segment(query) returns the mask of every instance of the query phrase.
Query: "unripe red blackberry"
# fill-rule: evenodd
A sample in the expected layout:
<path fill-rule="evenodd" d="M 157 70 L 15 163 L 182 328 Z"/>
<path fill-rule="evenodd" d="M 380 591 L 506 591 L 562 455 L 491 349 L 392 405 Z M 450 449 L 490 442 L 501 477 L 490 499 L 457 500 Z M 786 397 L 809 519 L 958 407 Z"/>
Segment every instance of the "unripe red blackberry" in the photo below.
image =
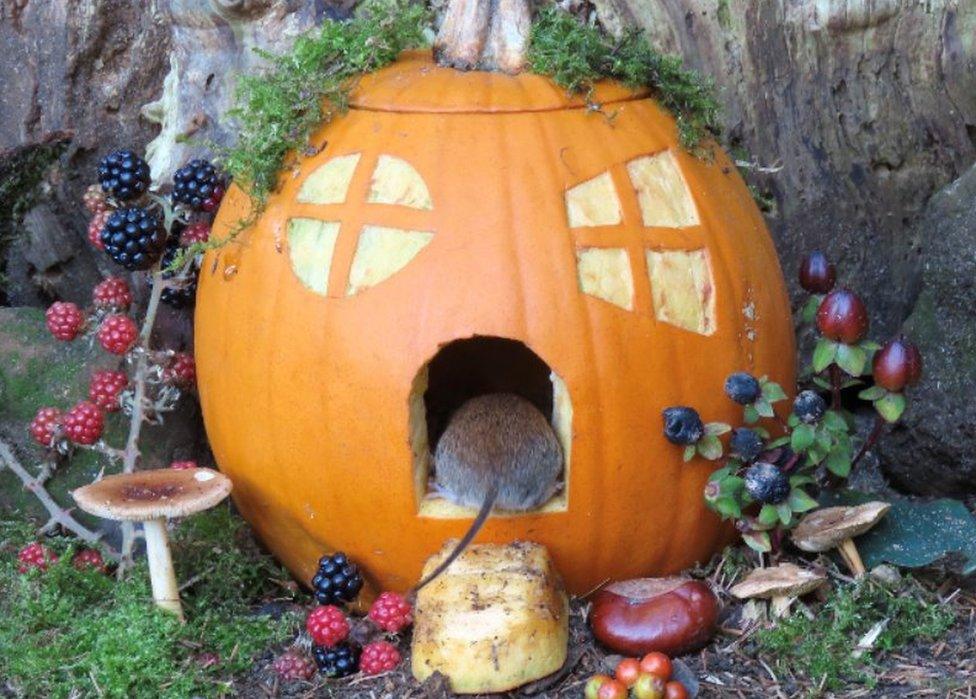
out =
<path fill-rule="evenodd" d="M 113 354 L 122 355 L 129 351 L 135 344 L 138 337 L 138 330 L 134 321 L 126 315 L 110 315 L 103 321 L 98 331 L 98 341 L 105 350 Z"/>
<path fill-rule="evenodd" d="M 89 400 L 106 412 L 115 412 L 121 409 L 119 398 L 122 392 L 128 386 L 128 377 L 126 373 L 121 371 L 102 370 L 94 372 L 91 377 L 89 388 Z"/>
<path fill-rule="evenodd" d="M 210 224 L 205 222 L 195 222 L 187 225 L 180 234 L 179 241 L 182 246 L 188 246 L 195 243 L 203 243 L 208 242 L 211 228 Z"/>
<path fill-rule="evenodd" d="M 369 617 L 379 628 L 390 633 L 397 633 L 412 623 L 412 607 L 403 596 L 395 592 L 386 591 L 380 594 L 370 607 Z"/>
<path fill-rule="evenodd" d="M 822 294 L 828 293 L 834 286 L 836 279 L 836 271 L 834 265 L 828 261 L 825 255 L 819 251 L 813 251 L 802 260 L 799 272 L 799 278 L 802 288 L 811 293 Z"/>
<path fill-rule="evenodd" d="M 106 568 L 105 562 L 100 552 L 94 549 L 85 548 L 77 551 L 71 560 L 72 565 L 78 570 L 83 570 L 92 569 L 104 572 Z"/>
<path fill-rule="evenodd" d="M 62 415 L 61 411 L 53 407 L 45 407 L 39 409 L 29 426 L 29 431 L 34 441 L 43 446 L 50 447 L 57 432 L 61 428 Z"/>
<path fill-rule="evenodd" d="M 56 554 L 48 547 L 38 542 L 34 542 L 21 549 L 18 553 L 18 572 L 25 573 L 32 569 L 37 569 L 42 571 L 46 571 L 49 565 L 55 563 L 58 559 Z"/>
<path fill-rule="evenodd" d="M 63 416 L 63 425 L 66 436 L 74 443 L 84 445 L 94 444 L 101 437 L 104 426 L 104 413 L 97 405 L 88 401 L 82 401 L 77 404 Z"/>
<path fill-rule="evenodd" d="M 109 206 L 106 197 L 99 184 L 92 184 L 87 187 L 82 198 L 84 205 L 89 212 L 94 215 L 109 210 Z"/>
<path fill-rule="evenodd" d="M 84 316 L 81 310 L 76 304 L 69 302 L 54 302 L 47 310 L 45 314 L 46 326 L 55 338 L 62 341 L 70 341 L 76 338 L 84 324 Z"/>
<path fill-rule="evenodd" d="M 314 674 L 316 669 L 315 664 L 309 657 L 294 649 L 291 649 L 278 656 L 273 663 L 273 669 L 280 678 L 284 680 L 309 680 Z"/>
<path fill-rule="evenodd" d="M 375 641 L 364 646 L 361 653 L 359 664 L 361 672 L 366 675 L 375 675 L 395 669 L 401 660 L 400 651 L 393 645 L 386 641 Z"/>
<path fill-rule="evenodd" d="M 847 289 L 839 289 L 829 293 L 820 304 L 817 314 L 817 325 L 821 334 L 833 341 L 848 344 L 855 344 L 864 338 L 867 332 L 869 324 L 867 310 L 862 300 L 853 292 Z"/>
<path fill-rule="evenodd" d="M 875 384 L 893 392 L 900 392 L 906 387 L 916 384 L 921 377 L 923 367 L 921 354 L 916 346 L 902 336 L 888 341 L 874 356 L 873 363 L 873 375 Z"/>
<path fill-rule="evenodd" d="M 87 236 L 90 243 L 98 249 L 104 251 L 105 246 L 101 238 L 101 235 L 111 213 L 111 210 L 105 209 L 94 214 L 89 222 L 87 230 Z"/>
<path fill-rule="evenodd" d="M 345 640 L 348 636 L 350 628 L 348 621 L 342 611 L 337 607 L 330 605 L 315 607 L 309 614 L 306 621 L 306 628 L 314 643 L 321 646 L 330 648 Z"/>
<path fill-rule="evenodd" d="M 131 290 L 127 282 L 119 277 L 108 277 L 94 287 L 92 295 L 94 305 L 99 308 L 120 311 L 126 311 L 132 303 L 133 297 Z"/>
<path fill-rule="evenodd" d="M 164 380 L 170 383 L 187 388 L 192 388 L 196 382 L 196 376 L 195 361 L 193 355 L 189 353 L 181 352 L 175 354 L 170 363 L 164 371 L 163 376 Z"/>
<path fill-rule="evenodd" d="M 186 470 L 198 468 L 197 462 L 192 460 L 183 460 L 179 461 L 172 461 L 169 468 L 176 470 Z"/>

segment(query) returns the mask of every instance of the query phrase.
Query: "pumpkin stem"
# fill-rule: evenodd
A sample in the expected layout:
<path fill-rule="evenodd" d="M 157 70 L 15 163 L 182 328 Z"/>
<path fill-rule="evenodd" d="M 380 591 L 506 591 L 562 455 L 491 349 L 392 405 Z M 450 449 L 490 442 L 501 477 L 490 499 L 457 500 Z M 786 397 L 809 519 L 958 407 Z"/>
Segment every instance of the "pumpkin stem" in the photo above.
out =
<path fill-rule="evenodd" d="M 531 27 L 531 13 L 528 0 L 451 0 L 434 44 L 434 55 L 439 64 L 463 70 L 478 69 L 511 73 L 519 73 L 525 65 Z"/>

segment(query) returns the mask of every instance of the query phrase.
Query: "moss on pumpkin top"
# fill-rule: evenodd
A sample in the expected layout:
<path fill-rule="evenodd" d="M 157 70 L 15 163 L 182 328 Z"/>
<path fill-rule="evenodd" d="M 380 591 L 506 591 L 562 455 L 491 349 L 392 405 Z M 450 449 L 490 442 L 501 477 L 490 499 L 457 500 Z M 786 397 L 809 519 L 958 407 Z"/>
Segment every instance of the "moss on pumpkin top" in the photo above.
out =
<path fill-rule="evenodd" d="M 289 52 L 280 55 L 264 54 L 270 63 L 261 73 L 240 78 L 234 108 L 230 113 L 239 134 L 236 145 L 221 152 L 224 167 L 258 204 L 258 212 L 274 189 L 288 153 L 303 151 L 312 132 L 346 109 L 353 78 L 392 63 L 403 50 L 424 46 L 432 34 L 431 19 L 427 10 L 406 0 L 371 0 L 361 10 L 356 18 L 347 22 L 329 22 L 299 38 Z M 695 151 L 709 134 L 718 134 L 718 106 L 711 84 L 694 72 L 682 68 L 680 59 L 655 52 L 637 31 L 616 40 L 551 5 L 540 11 L 533 25 L 528 60 L 531 71 L 546 75 L 571 92 L 588 94 L 594 83 L 609 76 L 632 87 L 650 87 L 659 101 L 675 115 L 685 148 Z"/>

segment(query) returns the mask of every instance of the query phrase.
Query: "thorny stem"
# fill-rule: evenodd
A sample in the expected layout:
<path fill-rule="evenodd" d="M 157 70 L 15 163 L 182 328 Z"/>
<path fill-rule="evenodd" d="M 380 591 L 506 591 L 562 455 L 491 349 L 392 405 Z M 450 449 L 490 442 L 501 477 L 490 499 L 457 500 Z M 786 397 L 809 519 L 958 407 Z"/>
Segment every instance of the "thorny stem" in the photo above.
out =
<path fill-rule="evenodd" d="M 883 431 L 885 425 L 885 421 L 880 415 L 876 415 L 874 426 L 851 463 L 852 469 L 871 447 L 877 442 Z"/>
<path fill-rule="evenodd" d="M 841 385 L 842 379 L 840 367 L 836 363 L 832 363 L 829 368 L 830 382 L 831 386 L 832 404 L 831 406 L 833 410 L 838 410 L 841 406 Z"/>
<path fill-rule="evenodd" d="M 102 538 L 100 534 L 89 529 L 75 519 L 71 514 L 70 510 L 62 508 L 56 503 L 44 486 L 44 482 L 50 475 L 50 469 L 42 468 L 41 472 L 37 477 L 33 477 L 18 461 L 11 448 L 5 441 L 0 440 L 0 462 L 16 475 L 21 481 L 26 489 L 35 495 L 50 515 L 49 521 L 41 529 L 46 531 L 58 525 L 71 532 L 80 539 L 90 544 L 95 544 Z M 110 547 L 104 546 L 106 555 L 114 560 L 119 559 L 119 554 Z"/>

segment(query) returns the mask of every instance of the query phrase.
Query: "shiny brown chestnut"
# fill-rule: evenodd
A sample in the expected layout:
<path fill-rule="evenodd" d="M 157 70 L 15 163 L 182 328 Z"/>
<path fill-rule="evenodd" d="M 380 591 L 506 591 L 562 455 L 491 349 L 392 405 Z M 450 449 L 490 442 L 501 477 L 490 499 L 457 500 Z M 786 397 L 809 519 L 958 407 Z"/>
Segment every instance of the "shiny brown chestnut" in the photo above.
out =
<path fill-rule="evenodd" d="M 799 280 L 802 288 L 811 293 L 824 294 L 830 291 L 834 286 L 836 279 L 836 272 L 835 267 L 822 252 L 814 251 L 805 256 L 799 270 Z"/>
<path fill-rule="evenodd" d="M 875 384 L 893 392 L 900 392 L 906 387 L 916 384 L 921 379 L 922 369 L 922 357 L 918 348 L 903 336 L 888 341 L 874 356 L 873 365 L 873 375 Z"/>
<path fill-rule="evenodd" d="M 866 306 L 860 298 L 853 292 L 847 289 L 839 289 L 833 291 L 826 296 L 819 306 L 816 319 L 818 328 L 823 335 L 831 340 L 848 344 L 854 344 L 863 339 L 867 332 L 868 326 L 868 318 Z"/>
<path fill-rule="evenodd" d="M 670 578 L 643 578 L 612 583 L 596 592 L 592 598 L 589 623 L 596 639 L 614 652 L 636 657 L 655 650 L 672 656 L 694 651 L 705 645 L 715 633 L 719 609 L 719 602 L 709 586 L 703 582 L 686 578 L 674 577 Z"/>

